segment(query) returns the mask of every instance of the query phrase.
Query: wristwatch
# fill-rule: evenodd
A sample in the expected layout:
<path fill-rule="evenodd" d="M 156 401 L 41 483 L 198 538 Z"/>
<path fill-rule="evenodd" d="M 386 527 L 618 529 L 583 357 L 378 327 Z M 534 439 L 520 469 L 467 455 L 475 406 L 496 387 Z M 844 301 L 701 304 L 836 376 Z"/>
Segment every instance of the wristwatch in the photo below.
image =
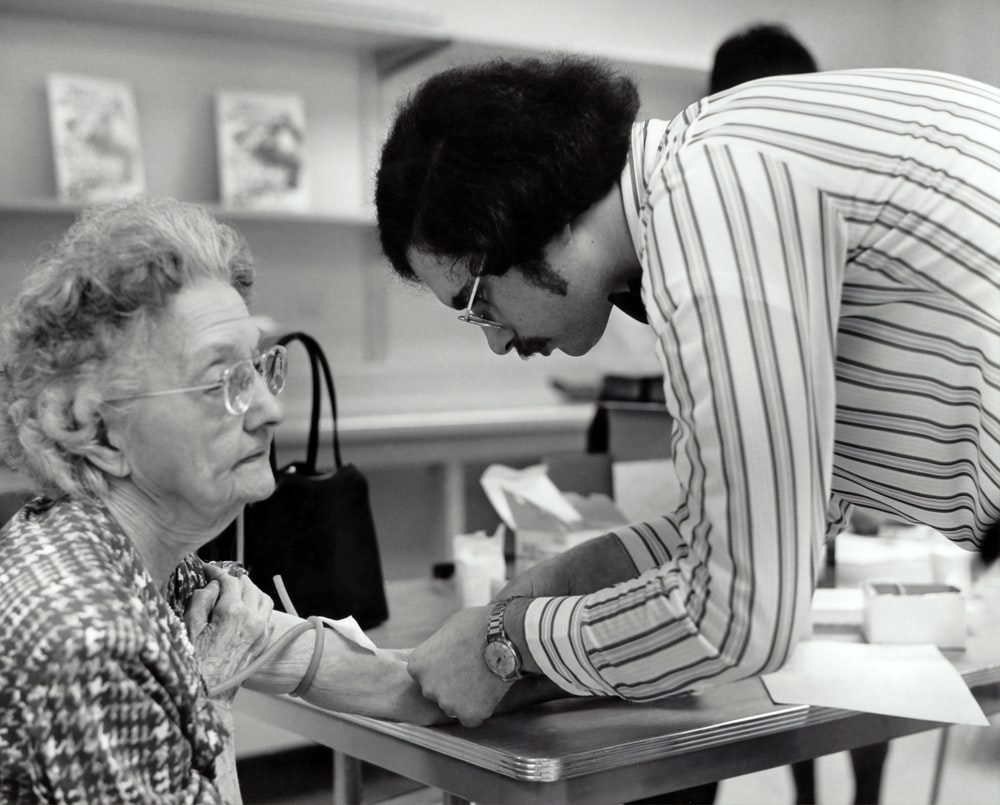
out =
<path fill-rule="evenodd" d="M 516 647 L 508 638 L 504 625 L 504 616 L 508 603 L 514 598 L 508 598 L 497 602 L 494 606 L 489 620 L 483 656 L 485 662 L 490 671 L 504 682 L 512 682 L 522 677 L 521 666 L 521 658 Z"/>

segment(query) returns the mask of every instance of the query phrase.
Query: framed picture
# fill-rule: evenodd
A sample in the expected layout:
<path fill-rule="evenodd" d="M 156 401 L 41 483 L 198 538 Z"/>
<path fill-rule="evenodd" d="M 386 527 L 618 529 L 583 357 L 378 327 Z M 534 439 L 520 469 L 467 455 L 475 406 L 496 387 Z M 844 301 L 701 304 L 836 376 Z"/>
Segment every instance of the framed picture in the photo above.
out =
<path fill-rule="evenodd" d="M 306 120 L 303 100 L 299 95 L 222 91 L 216 97 L 216 118 L 221 201 L 225 206 L 240 209 L 307 210 L 309 205 L 308 177 L 305 156 Z"/>
<path fill-rule="evenodd" d="M 83 76 L 56 73 L 48 76 L 47 88 L 56 180 L 59 200 L 67 202 L 90 202 L 129 197 L 145 190 L 144 166 L 135 100 L 131 86 L 125 83 Z"/>

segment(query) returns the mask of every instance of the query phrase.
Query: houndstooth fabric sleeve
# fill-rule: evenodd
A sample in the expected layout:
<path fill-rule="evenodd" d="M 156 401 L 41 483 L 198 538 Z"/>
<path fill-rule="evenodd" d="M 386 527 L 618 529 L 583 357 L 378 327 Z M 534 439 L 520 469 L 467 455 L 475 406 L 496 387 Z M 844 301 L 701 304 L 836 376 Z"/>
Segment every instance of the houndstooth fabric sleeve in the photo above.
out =
<path fill-rule="evenodd" d="M 208 696 L 184 625 L 155 585 L 128 540 L 105 510 L 95 505 L 70 501 L 38 501 L 22 510 L 0 533 L 0 684 L 0 801 L 31 805 L 35 803 L 222 803 L 215 781 L 215 762 L 229 737 Z"/>

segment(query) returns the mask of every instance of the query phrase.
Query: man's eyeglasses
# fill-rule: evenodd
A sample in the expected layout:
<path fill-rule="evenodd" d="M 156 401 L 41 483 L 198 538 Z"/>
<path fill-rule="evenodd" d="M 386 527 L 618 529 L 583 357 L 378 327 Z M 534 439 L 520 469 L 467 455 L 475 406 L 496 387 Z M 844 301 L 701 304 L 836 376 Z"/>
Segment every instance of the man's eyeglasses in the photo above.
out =
<path fill-rule="evenodd" d="M 107 400 L 106 402 L 114 402 L 146 397 L 162 396 L 189 392 L 223 390 L 225 408 L 231 415 L 242 415 L 249 409 L 252 399 L 255 379 L 258 374 L 263 377 L 270 392 L 274 395 L 279 395 L 285 384 L 287 365 L 287 352 L 284 346 L 276 345 L 255 356 L 238 361 L 224 371 L 219 381 L 211 384 L 157 391 L 142 392 Z"/>
<path fill-rule="evenodd" d="M 481 280 L 481 276 L 477 274 L 472 286 L 465 311 L 457 316 L 460 321 L 478 326 L 483 328 L 494 329 L 502 329 L 503 325 L 487 317 L 473 313 L 473 307 Z"/>

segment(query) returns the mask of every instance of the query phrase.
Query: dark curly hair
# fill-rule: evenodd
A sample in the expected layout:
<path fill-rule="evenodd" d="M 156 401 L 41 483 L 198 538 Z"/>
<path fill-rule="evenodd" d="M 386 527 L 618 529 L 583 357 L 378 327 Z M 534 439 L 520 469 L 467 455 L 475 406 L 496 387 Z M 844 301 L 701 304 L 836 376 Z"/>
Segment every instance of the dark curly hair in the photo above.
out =
<path fill-rule="evenodd" d="M 572 57 L 497 60 L 449 69 L 428 79 L 401 105 L 382 152 L 374 194 L 382 249 L 400 277 L 416 280 L 406 253 L 412 249 L 467 262 L 472 273 L 498 275 L 515 266 L 530 275 L 531 265 L 540 264 L 544 246 L 566 225 L 606 195 L 618 181 L 627 157 L 631 127 L 640 106 L 635 82 L 599 61 Z"/>

